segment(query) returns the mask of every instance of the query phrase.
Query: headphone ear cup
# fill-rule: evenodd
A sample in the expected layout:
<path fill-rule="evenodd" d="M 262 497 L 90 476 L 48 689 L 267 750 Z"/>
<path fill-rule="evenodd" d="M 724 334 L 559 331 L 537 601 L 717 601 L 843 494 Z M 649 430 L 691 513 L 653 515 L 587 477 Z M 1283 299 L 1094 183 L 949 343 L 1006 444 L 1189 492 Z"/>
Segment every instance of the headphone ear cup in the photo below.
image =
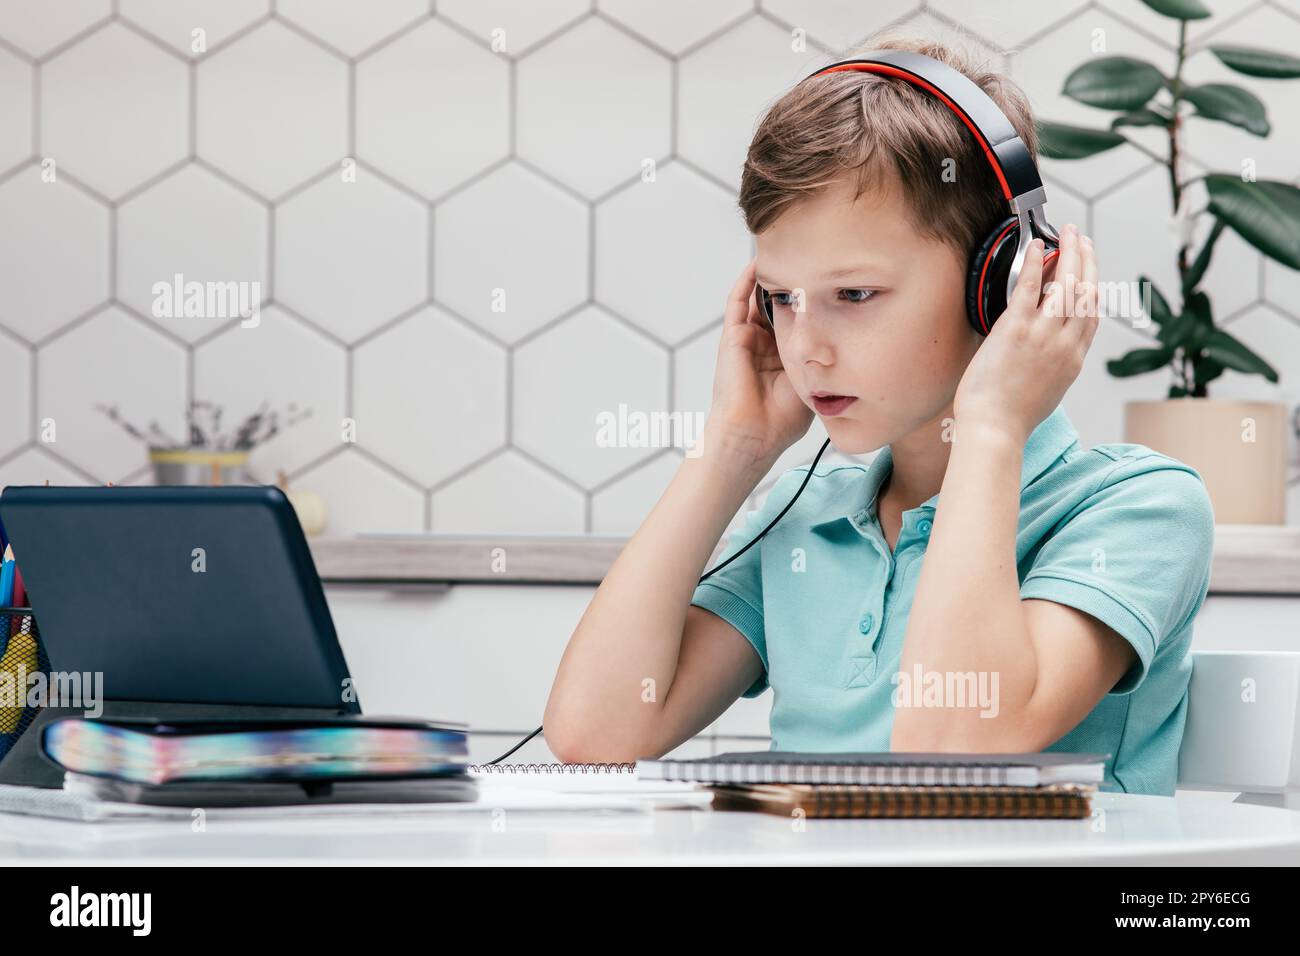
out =
<path fill-rule="evenodd" d="M 1006 306 L 1006 286 L 1019 235 L 1019 219 L 1012 215 L 999 223 L 985 238 L 976 250 L 971 260 L 967 278 L 966 303 L 968 320 L 973 328 L 982 335 L 987 335 Z"/>
<path fill-rule="evenodd" d="M 767 323 L 770 329 L 774 331 L 774 322 L 771 298 L 771 294 L 756 283 L 755 286 L 755 302 L 758 313 Z"/>

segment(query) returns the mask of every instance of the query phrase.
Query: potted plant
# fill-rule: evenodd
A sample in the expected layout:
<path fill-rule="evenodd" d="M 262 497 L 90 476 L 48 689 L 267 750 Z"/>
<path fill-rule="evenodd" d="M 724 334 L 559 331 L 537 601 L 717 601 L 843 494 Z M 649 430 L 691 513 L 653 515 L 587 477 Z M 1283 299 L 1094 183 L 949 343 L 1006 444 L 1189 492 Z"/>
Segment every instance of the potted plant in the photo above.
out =
<path fill-rule="evenodd" d="M 1300 270 L 1300 190 L 1287 182 L 1256 179 L 1249 163 L 1238 173 L 1212 173 L 1184 179 L 1179 164 L 1183 126 L 1188 117 L 1231 124 L 1263 138 L 1271 131 L 1264 105 L 1248 88 L 1228 83 L 1188 84 L 1182 74 L 1188 57 L 1206 50 L 1234 72 L 1260 80 L 1300 79 L 1300 58 L 1283 52 L 1225 44 L 1188 48 L 1187 21 L 1212 16 L 1201 0 L 1142 0 L 1149 8 L 1178 22 L 1177 60 L 1170 76 L 1145 60 L 1124 56 L 1098 57 L 1076 68 L 1066 79 L 1062 93 L 1086 105 L 1116 113 L 1105 130 L 1042 121 L 1039 125 L 1042 155 L 1058 159 L 1081 159 L 1125 144 L 1150 152 L 1124 135 L 1124 127 L 1157 127 L 1167 133 L 1167 156 L 1157 156 L 1168 168 L 1174 221 L 1180 237 L 1177 252 L 1179 287 L 1168 297 L 1144 276 L 1138 276 L 1151 320 L 1158 328 L 1155 346 L 1135 349 L 1107 363 L 1109 373 L 1122 378 L 1170 367 L 1175 377 L 1164 400 L 1127 402 L 1125 408 L 1125 440 L 1147 446 L 1192 465 L 1204 479 L 1220 523 L 1282 523 L 1285 519 L 1287 412 L 1283 403 L 1213 400 L 1207 385 L 1229 369 L 1278 382 L 1276 369 L 1214 321 L 1211 298 L 1200 288 L 1220 235 L 1229 228 L 1262 253 L 1291 268 Z M 1203 214 L 1214 219 L 1200 250 L 1191 250 L 1195 226 Z M 1209 202 L 1200 210 L 1192 211 L 1187 188 L 1202 181 Z"/>
<path fill-rule="evenodd" d="M 296 423 L 311 414 L 309 409 L 298 413 L 296 404 L 289 403 L 282 425 L 279 412 L 269 409 L 266 402 L 227 433 L 221 430 L 222 408 L 206 401 L 191 401 L 186 413 L 188 441 L 182 444 L 171 437 L 153 420 L 144 430 L 124 419 L 116 406 L 96 405 L 98 409 L 120 425 L 132 436 L 148 443 L 150 460 L 154 469 L 155 483 L 159 485 L 195 484 L 222 485 L 246 480 L 245 472 L 252 449 L 274 437 L 282 428 Z"/>

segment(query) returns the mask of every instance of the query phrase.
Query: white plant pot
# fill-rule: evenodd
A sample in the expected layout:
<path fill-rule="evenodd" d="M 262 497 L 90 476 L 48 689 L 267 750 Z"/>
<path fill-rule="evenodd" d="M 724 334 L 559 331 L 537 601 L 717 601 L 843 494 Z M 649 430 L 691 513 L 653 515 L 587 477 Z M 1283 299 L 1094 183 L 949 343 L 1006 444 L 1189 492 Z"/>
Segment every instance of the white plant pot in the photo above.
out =
<path fill-rule="evenodd" d="M 1279 402 L 1227 401 L 1204 398 L 1179 398 L 1153 401 L 1132 401 L 1125 404 L 1125 441 L 1140 444 L 1192 466 L 1203 478 L 1214 508 L 1216 524 L 1285 524 L 1288 429 L 1287 406 Z"/>

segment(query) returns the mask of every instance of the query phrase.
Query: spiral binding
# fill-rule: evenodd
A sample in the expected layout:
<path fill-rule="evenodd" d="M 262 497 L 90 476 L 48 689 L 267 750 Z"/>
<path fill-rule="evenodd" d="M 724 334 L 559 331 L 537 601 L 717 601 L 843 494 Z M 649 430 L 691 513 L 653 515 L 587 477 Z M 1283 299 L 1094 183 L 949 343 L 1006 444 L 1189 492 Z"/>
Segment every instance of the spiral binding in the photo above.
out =
<path fill-rule="evenodd" d="M 467 765 L 467 772 L 486 774 L 530 773 L 546 774 L 634 773 L 636 766 L 635 762 L 625 763 L 522 763 L 504 764 L 492 763 Z"/>

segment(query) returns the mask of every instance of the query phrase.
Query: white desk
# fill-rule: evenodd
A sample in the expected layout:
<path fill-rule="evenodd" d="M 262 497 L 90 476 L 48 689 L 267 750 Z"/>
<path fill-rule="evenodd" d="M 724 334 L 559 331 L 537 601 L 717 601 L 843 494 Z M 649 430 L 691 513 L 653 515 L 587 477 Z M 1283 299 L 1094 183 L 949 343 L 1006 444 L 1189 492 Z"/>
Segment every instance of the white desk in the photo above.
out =
<path fill-rule="evenodd" d="M 1300 864 L 1300 812 L 1186 796 L 1176 798 L 1099 794 L 1094 798 L 1094 819 L 1072 821 L 808 820 L 800 833 L 791 820 L 769 815 L 682 809 L 637 812 L 510 812 L 504 820 L 487 812 L 264 821 L 208 821 L 206 832 L 193 833 L 188 822 L 86 824 L 0 814 L 0 861 L 7 863 L 238 863 L 243 862 L 449 864 L 928 864 L 1209 865 Z"/>

